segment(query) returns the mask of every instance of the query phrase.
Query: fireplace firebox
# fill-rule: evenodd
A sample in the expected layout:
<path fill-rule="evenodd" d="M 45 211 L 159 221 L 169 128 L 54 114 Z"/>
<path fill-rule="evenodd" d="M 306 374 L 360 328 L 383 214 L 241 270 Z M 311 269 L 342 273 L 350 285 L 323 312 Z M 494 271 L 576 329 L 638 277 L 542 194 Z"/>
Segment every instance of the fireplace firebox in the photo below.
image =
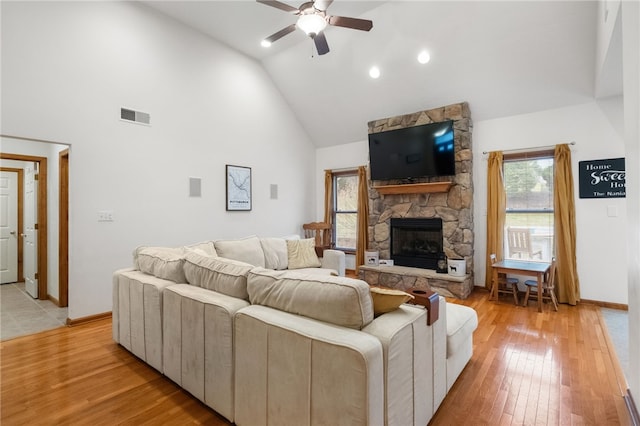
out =
<path fill-rule="evenodd" d="M 391 218 L 390 223 L 390 256 L 395 265 L 415 267 L 426 269 L 436 269 L 439 256 L 443 249 L 442 218 Z"/>

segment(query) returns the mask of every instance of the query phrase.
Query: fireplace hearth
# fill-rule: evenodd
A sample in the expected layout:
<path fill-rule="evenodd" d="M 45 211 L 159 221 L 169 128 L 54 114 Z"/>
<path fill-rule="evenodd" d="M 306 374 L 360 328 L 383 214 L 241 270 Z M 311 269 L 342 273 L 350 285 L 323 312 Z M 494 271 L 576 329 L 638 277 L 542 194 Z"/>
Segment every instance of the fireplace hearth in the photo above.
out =
<path fill-rule="evenodd" d="M 436 269 L 438 257 L 443 251 L 442 219 L 438 218 L 391 218 L 390 223 L 390 256 L 395 265 L 415 267 L 427 269 Z"/>

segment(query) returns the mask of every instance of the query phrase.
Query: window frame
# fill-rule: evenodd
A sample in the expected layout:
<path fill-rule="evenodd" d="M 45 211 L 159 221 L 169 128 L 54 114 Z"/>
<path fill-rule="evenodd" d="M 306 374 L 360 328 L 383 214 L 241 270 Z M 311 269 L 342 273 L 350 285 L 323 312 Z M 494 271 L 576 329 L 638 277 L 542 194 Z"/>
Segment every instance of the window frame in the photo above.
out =
<path fill-rule="evenodd" d="M 332 173 L 332 204 L 331 209 L 332 223 L 332 233 L 333 249 L 342 251 L 346 254 L 356 254 L 356 248 L 342 247 L 338 246 L 337 231 L 337 216 L 340 214 L 356 214 L 356 219 L 358 213 L 357 206 L 355 210 L 338 210 L 338 202 L 337 179 L 343 177 L 350 177 L 352 176 L 356 178 L 356 187 L 357 189 L 358 173 L 358 169 L 351 169 L 347 170 L 340 170 L 342 171 Z M 357 224 L 356 226 L 356 235 L 357 233 Z"/>

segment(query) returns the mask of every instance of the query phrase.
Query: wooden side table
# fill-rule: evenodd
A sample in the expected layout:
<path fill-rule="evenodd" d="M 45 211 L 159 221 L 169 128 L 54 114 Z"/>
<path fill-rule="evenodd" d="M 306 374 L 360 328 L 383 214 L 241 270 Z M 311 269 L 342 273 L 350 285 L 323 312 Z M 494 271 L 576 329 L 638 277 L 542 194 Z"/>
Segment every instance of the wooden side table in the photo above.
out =
<path fill-rule="evenodd" d="M 427 325 L 431 325 L 439 319 L 439 295 L 431 290 L 426 290 L 414 287 L 407 290 L 408 293 L 414 296 L 414 299 L 407 303 L 424 306 L 427 310 Z"/>

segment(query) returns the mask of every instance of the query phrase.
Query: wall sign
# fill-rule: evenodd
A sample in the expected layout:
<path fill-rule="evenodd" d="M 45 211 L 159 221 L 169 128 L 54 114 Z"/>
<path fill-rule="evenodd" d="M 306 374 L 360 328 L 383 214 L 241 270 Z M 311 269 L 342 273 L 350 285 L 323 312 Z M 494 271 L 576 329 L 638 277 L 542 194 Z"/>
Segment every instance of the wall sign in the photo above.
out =
<path fill-rule="evenodd" d="M 624 198 L 626 194 L 625 165 L 625 158 L 615 158 L 609 159 L 586 161 L 579 161 L 579 198 Z"/>

